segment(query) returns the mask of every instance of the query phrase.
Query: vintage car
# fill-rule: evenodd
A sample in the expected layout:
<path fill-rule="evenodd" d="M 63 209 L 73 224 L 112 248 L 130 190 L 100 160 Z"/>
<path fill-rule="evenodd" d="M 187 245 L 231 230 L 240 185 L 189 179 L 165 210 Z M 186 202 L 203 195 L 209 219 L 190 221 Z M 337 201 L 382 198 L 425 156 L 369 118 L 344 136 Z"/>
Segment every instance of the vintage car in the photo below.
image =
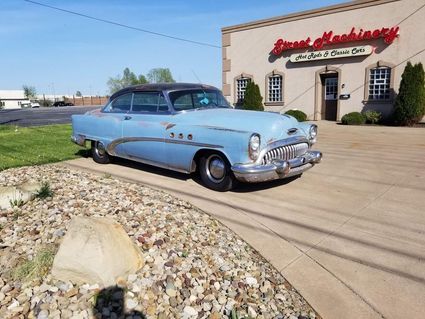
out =
<path fill-rule="evenodd" d="M 229 190 L 234 186 L 236 181 L 249 182 L 258 182 L 284 178 L 300 174 L 321 161 L 322 156 L 321 152 L 311 150 L 311 146 L 316 142 L 317 128 L 315 124 L 301 123 L 291 116 L 268 112 L 245 111 L 232 108 L 217 88 L 203 84 L 171 83 L 169 84 L 148 84 L 133 86 L 123 89 L 112 95 L 105 107 L 79 115 L 72 115 L 72 141 L 82 146 L 90 142 L 94 161 L 104 164 L 110 162 L 111 157 L 120 157 L 185 173 L 198 172 L 204 185 L 214 190 L 223 191 Z"/>

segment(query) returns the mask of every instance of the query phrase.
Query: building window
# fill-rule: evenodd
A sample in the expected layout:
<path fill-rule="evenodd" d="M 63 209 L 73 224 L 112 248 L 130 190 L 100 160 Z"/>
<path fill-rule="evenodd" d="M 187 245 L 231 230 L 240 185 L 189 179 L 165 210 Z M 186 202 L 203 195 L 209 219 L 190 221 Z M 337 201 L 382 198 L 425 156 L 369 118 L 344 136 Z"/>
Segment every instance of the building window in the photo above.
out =
<path fill-rule="evenodd" d="M 268 77 L 268 102 L 282 102 L 282 91 L 283 77 L 280 75 L 272 75 Z"/>
<path fill-rule="evenodd" d="M 236 80 L 236 91 L 237 103 L 242 103 L 245 97 L 245 93 L 247 85 L 251 80 L 250 78 L 246 77 L 241 77 L 237 79 Z"/>
<path fill-rule="evenodd" d="M 391 82 L 391 67 L 378 67 L 369 69 L 369 81 L 368 100 L 389 100 L 391 96 L 390 86 Z"/>

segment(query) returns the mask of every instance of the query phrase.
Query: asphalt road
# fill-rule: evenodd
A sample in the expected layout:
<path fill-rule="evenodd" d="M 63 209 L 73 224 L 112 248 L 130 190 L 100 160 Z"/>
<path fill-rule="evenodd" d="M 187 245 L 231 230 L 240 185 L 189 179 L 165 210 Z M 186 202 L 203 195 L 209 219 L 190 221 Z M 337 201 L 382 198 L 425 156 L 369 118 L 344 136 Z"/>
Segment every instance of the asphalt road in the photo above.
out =
<path fill-rule="evenodd" d="M 35 126 L 57 124 L 62 124 L 71 123 L 71 115 L 76 114 L 82 114 L 88 111 L 102 107 L 100 106 L 68 106 L 66 107 L 33 108 L 29 109 L 14 109 L 0 110 L 0 125 L 4 124 L 7 125 L 30 126 Z"/>

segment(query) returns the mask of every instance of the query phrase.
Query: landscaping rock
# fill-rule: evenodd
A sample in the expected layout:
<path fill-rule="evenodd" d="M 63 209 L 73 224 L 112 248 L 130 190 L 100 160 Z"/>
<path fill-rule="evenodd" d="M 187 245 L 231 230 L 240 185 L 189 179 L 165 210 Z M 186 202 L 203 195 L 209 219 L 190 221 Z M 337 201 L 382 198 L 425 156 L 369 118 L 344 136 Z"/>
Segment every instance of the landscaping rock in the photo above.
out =
<path fill-rule="evenodd" d="M 34 198 L 35 195 L 38 189 L 40 189 L 41 185 L 40 183 L 24 183 L 17 186 L 0 186 L 0 209 L 7 209 L 12 208 L 14 203 L 18 203 L 21 201 L 20 205 L 25 203 Z"/>
<path fill-rule="evenodd" d="M 74 217 L 65 236 L 53 263 L 52 274 L 55 278 L 64 281 L 70 281 L 78 284 L 89 283 L 91 284 L 100 283 L 106 286 L 114 285 L 119 277 L 126 277 L 130 274 L 134 274 L 139 269 L 143 266 L 143 259 L 138 249 L 133 243 L 124 230 L 121 225 L 108 218 Z"/>
<path fill-rule="evenodd" d="M 267 261 L 229 229 L 189 203 L 143 185 L 124 182 L 111 177 L 73 170 L 58 164 L 5 170 L 0 173 L 0 185 L 5 187 L 37 182 L 40 176 L 50 184 L 53 196 L 44 199 L 36 198 L 19 208 L 0 210 L 0 319 L 23 318 L 137 318 L 140 311 L 147 319 L 160 318 L 230 318 L 233 313 L 240 318 L 247 318 L 252 315 L 262 319 L 287 319 L 291 316 L 306 319 L 321 319 L 290 284 Z M 72 279 L 59 280 L 50 274 L 29 282 L 12 279 L 11 274 L 23 261 L 32 260 L 42 248 L 48 247 L 64 249 L 63 244 L 70 234 L 75 218 L 113 220 L 126 233 L 128 246 L 137 245 L 145 263 L 142 267 L 118 276 L 119 287 L 105 287 L 104 283 L 84 282 Z M 83 263 L 89 260 L 98 271 L 111 265 L 100 259 L 101 252 L 86 254 L 83 248 L 77 250 L 73 245 L 75 262 Z M 79 237 L 83 227 L 74 230 L 75 239 L 82 248 L 84 243 Z M 102 294 L 110 302 L 95 308 Z M 107 237 L 106 242 L 112 241 L 114 235 L 101 233 L 100 237 Z M 91 236 L 84 235 L 89 242 Z M 82 269 L 78 263 L 78 272 Z"/>

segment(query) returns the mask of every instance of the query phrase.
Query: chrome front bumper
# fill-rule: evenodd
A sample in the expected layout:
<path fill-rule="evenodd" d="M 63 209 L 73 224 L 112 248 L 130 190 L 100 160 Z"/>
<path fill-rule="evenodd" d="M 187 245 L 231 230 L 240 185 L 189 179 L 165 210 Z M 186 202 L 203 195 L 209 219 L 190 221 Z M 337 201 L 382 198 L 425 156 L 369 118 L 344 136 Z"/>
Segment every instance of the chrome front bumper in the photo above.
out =
<path fill-rule="evenodd" d="M 266 165 L 250 164 L 236 164 L 231 168 L 235 176 L 239 181 L 246 182 L 261 182 L 286 178 L 300 174 L 314 166 L 314 164 L 320 163 L 323 154 L 319 151 L 308 151 L 304 154 L 288 161 L 277 159 L 271 163 Z"/>

